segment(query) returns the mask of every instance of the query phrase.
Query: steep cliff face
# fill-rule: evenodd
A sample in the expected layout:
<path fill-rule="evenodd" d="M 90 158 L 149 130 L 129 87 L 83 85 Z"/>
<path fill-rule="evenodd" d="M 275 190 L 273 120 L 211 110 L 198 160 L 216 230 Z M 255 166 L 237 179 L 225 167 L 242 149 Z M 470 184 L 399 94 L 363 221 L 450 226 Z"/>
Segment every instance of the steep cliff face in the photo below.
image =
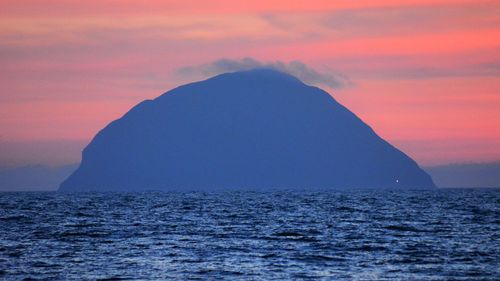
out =
<path fill-rule="evenodd" d="M 178 87 L 153 100 L 144 101 L 99 132 L 83 152 L 81 165 L 59 188 L 63 191 L 105 190 L 205 190 L 228 189 L 285 189 L 386 188 L 425 188 L 434 187 L 432 180 L 412 159 L 379 137 L 372 129 L 321 89 L 306 85 L 294 77 L 277 71 L 260 69 L 219 75 L 207 80 Z"/>

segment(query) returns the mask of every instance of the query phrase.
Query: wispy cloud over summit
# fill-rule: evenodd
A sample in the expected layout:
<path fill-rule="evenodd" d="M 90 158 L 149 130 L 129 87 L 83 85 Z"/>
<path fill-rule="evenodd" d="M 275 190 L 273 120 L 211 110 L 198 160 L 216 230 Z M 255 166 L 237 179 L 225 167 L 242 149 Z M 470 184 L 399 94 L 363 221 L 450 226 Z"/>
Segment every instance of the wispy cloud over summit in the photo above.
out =
<path fill-rule="evenodd" d="M 206 77 L 228 72 L 232 72 L 260 68 L 270 68 L 290 74 L 298 78 L 306 83 L 321 86 L 325 86 L 334 89 L 340 89 L 352 85 L 352 83 L 346 76 L 328 69 L 323 72 L 318 71 L 312 68 L 300 61 L 295 60 L 287 63 L 282 61 L 264 62 L 248 57 L 241 59 L 220 59 L 210 63 L 193 66 L 184 67 L 180 68 L 175 71 L 176 75 L 190 79 L 195 78 Z"/>

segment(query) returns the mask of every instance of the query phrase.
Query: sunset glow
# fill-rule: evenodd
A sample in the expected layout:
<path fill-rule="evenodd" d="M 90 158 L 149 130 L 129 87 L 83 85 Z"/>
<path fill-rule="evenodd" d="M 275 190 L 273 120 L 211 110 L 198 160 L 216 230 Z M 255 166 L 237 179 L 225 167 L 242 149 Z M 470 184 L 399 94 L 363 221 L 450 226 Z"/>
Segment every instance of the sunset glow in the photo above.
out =
<path fill-rule="evenodd" d="M 193 68 L 222 59 L 240 60 L 249 57 L 262 62 L 284 62 L 299 61 L 320 72 L 344 76 L 351 83 L 334 89 L 319 85 L 370 125 L 377 133 L 424 165 L 466 162 L 497 161 L 500 156 L 500 1 L 250 1 L 246 4 L 235 1 L 138 1 L 90 0 L 81 2 L 40 0 L 36 1 L 7 1 L 0 2 L 0 165 L 35 164 L 62 164 L 80 161 L 79 149 L 71 150 L 54 162 L 36 157 L 36 149 L 25 150 L 48 142 L 85 144 L 102 128 L 142 100 L 153 98 L 176 86 L 209 76 L 185 76 L 177 70 L 187 67 Z"/>

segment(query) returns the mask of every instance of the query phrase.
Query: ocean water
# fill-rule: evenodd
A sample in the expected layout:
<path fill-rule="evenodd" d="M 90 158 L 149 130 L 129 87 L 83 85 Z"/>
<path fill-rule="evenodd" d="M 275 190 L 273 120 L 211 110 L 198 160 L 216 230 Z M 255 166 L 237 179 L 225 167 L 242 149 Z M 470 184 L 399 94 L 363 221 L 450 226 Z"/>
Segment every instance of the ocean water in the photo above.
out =
<path fill-rule="evenodd" d="M 0 193 L 0 280 L 279 280 L 291 279 L 358 280 L 500 280 L 500 190 L 480 190 L 454 189 L 421 191 L 387 191 L 263 192 L 119 193 L 94 193 L 68 194 L 53 192 L 21 193 Z"/>

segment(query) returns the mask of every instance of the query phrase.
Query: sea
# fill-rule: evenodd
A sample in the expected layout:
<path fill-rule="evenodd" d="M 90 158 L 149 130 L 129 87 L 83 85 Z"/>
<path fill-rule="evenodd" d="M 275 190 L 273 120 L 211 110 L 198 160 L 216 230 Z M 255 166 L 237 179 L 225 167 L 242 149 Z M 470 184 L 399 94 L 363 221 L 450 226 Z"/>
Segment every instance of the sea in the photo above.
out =
<path fill-rule="evenodd" d="M 0 280 L 500 280 L 500 189 L 436 189 L 430 190 L 275 191 L 165 192 L 113 193 L 8 192 L 0 193 Z"/>

